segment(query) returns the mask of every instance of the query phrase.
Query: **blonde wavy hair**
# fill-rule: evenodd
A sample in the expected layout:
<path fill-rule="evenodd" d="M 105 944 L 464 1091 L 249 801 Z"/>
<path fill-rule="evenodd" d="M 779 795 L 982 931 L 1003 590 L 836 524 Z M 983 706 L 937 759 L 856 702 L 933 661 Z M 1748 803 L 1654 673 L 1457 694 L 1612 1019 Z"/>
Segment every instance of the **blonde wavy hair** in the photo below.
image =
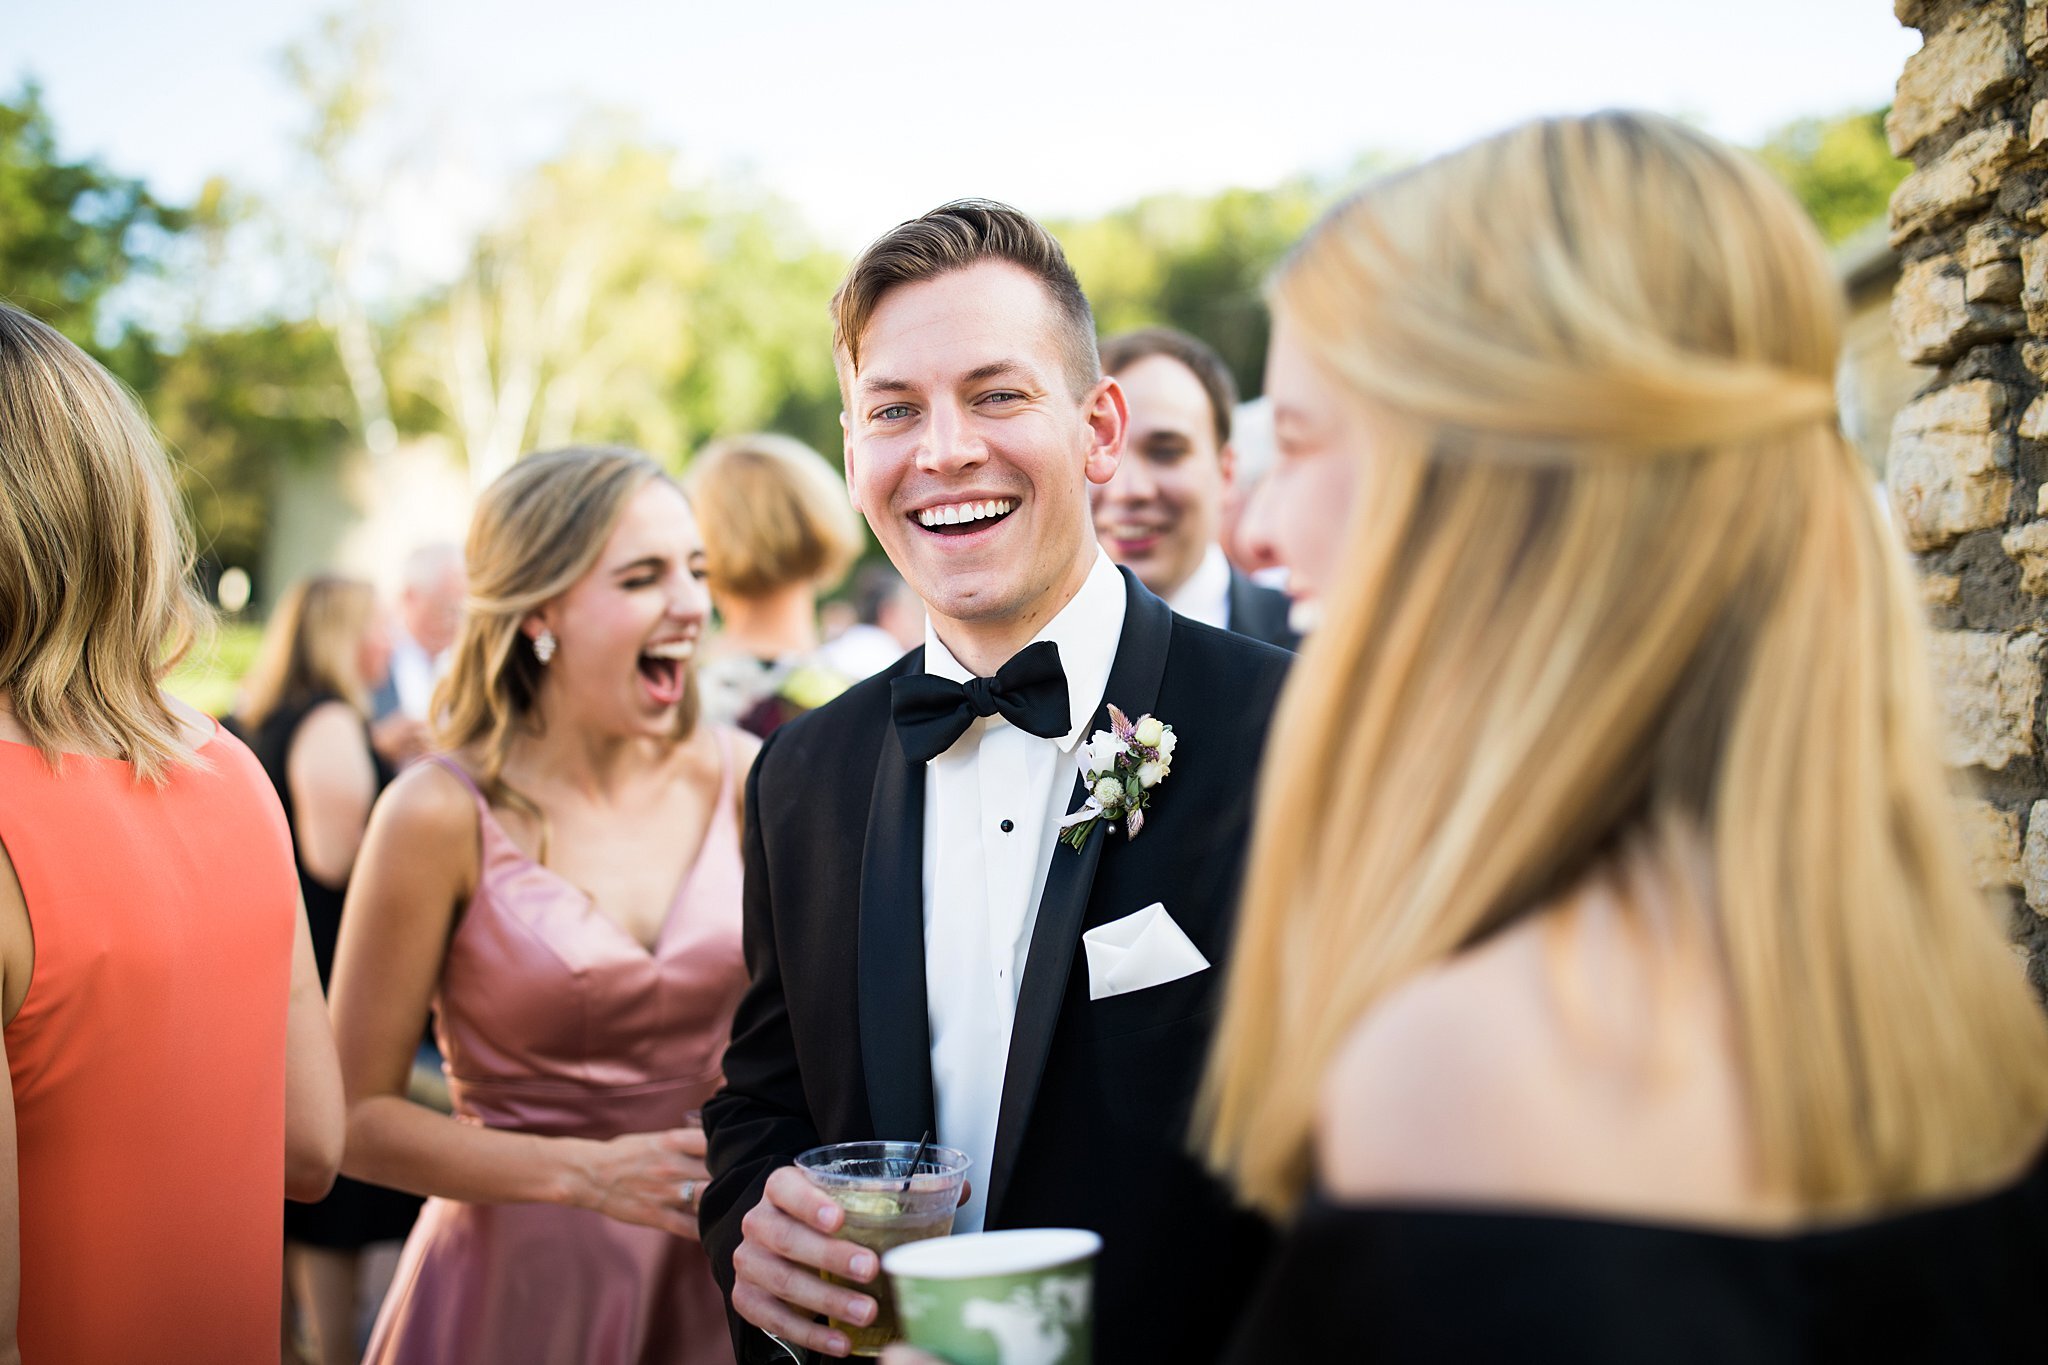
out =
<path fill-rule="evenodd" d="M 361 676 L 360 653 L 362 642 L 375 620 L 378 607 L 375 589 L 367 582 L 334 575 L 319 575 L 293 583 L 280 599 L 267 626 L 263 642 L 244 682 L 240 718 L 252 734 L 282 705 L 326 693 L 336 694 L 367 718 L 369 711 L 368 681 Z"/>
<path fill-rule="evenodd" d="M 578 447 L 528 455 L 485 489 L 472 519 L 465 552 L 468 594 L 448 673 L 437 686 L 433 701 L 435 740 L 441 748 L 465 753 L 486 796 L 542 817 L 534 804 L 503 782 L 503 765 L 512 744 L 521 734 L 537 732 L 535 706 L 543 670 L 520 626 L 529 614 L 566 591 L 591 570 L 632 496 L 654 480 L 673 482 L 648 456 L 627 448 Z M 687 738 L 697 720 L 698 696 L 693 672 L 688 674 L 675 738 Z"/>
<path fill-rule="evenodd" d="M 1324 623 L 1297 664 L 1271 738 L 1239 937 L 1202 1112 L 1207 1155 L 1256 1206 L 1285 1215 L 1312 1179 L 1318 1083 L 1359 1017 L 1406 979 L 1476 943 L 1584 877 L 1625 835 L 1645 842 L 1668 871 L 1702 845 L 1713 870 L 1696 901 L 1727 993 L 1762 1180 L 1810 1212 L 1846 1213 L 1959 1191 L 2008 1173 L 2048 1126 L 2048 1028 L 1960 854 L 1909 568 L 1878 517 L 1866 471 L 1838 431 L 1832 394 L 1843 303 L 1822 247 L 1796 203 L 1756 163 L 1660 116 L 1608 113 L 1527 124 L 1372 187 L 1330 212 L 1283 265 L 1272 288 L 1276 313 L 1378 432 Z"/>
<path fill-rule="evenodd" d="M 110 753 L 129 761 L 137 780 L 161 786 L 175 765 L 195 758 L 160 683 L 211 622 L 206 608 L 189 583 L 194 551 L 168 459 L 139 403 L 117 380 L 57 331 L 18 309 L 0 302 L 0 687 L 17 722 L 54 769 L 65 752 Z"/>

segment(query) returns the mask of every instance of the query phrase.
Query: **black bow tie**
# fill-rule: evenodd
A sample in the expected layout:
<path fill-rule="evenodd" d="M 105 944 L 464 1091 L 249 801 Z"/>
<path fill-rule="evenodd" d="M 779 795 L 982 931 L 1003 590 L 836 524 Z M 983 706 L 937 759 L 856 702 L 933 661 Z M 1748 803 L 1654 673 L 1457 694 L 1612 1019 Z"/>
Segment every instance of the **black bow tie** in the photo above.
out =
<path fill-rule="evenodd" d="M 1027 646 L 1002 666 L 993 678 L 974 678 L 963 684 L 927 673 L 896 678 L 891 685 L 893 718 L 903 750 L 914 763 L 923 764 L 945 752 L 969 728 L 975 717 L 999 714 L 1021 730 L 1048 739 L 1066 734 L 1070 727 L 1067 683 L 1056 644 L 1048 640 Z"/>

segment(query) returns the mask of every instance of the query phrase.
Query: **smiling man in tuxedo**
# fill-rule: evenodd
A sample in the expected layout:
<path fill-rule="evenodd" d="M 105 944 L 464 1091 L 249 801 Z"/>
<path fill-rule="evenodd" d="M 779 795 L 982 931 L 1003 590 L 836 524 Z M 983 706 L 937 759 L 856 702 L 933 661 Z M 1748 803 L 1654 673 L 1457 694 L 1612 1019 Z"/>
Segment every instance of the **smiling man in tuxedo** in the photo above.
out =
<path fill-rule="evenodd" d="M 1232 1206 L 1187 1150 L 1186 1133 L 1221 983 L 1265 731 L 1290 655 L 1177 616 L 1095 544 L 1087 489 L 1114 476 L 1128 419 L 1119 385 L 1100 373 L 1089 306 L 1057 243 L 1035 221 L 998 204 L 962 200 L 900 226 L 863 253 L 833 301 L 849 489 L 876 536 L 930 614 L 924 649 L 777 732 L 756 762 L 746 798 L 745 950 L 751 977 L 725 1061 L 726 1087 L 706 1108 L 713 1180 L 702 1201 L 702 1235 L 731 1301 L 742 1360 L 757 1359 L 763 1330 L 835 1357 L 847 1344 L 813 1315 L 871 1321 L 872 1298 L 820 1280 L 819 1268 L 872 1287 L 876 1257 L 834 1236 L 842 1216 L 789 1162 L 818 1143 L 935 1135 L 976 1162 L 955 1231 L 1057 1224 L 1098 1230 L 1097 1358 L 1106 1361 L 1209 1361 L 1266 1253 L 1264 1225 Z M 1086 800 L 1075 757 L 1114 707 L 1173 726 L 1176 742 L 1135 837 L 1103 818 L 1074 849 L 1060 842 L 1061 823 Z"/>

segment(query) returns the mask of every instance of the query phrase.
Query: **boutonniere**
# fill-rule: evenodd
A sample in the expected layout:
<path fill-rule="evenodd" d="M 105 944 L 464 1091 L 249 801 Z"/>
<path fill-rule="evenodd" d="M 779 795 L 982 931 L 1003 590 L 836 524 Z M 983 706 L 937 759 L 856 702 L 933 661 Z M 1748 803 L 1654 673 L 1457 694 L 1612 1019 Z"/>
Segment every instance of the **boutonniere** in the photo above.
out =
<path fill-rule="evenodd" d="M 1135 839 L 1145 824 L 1144 812 L 1158 784 L 1169 775 L 1177 738 L 1172 728 L 1148 714 L 1131 721 L 1114 705 L 1108 706 L 1112 730 L 1098 730 L 1076 755 L 1089 794 L 1084 805 L 1061 821 L 1060 841 L 1079 852 L 1097 820 L 1122 820 L 1125 837 Z"/>

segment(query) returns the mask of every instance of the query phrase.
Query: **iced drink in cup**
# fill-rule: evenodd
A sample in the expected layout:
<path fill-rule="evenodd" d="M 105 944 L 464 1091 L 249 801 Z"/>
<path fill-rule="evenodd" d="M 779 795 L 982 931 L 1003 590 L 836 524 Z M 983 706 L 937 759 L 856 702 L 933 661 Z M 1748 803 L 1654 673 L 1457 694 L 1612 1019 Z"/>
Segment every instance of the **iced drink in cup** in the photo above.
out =
<path fill-rule="evenodd" d="M 796 1166 L 846 1212 L 839 1236 L 880 1254 L 896 1246 L 949 1234 L 971 1159 L 955 1149 L 926 1145 L 913 1170 L 919 1142 L 874 1141 L 836 1144 L 811 1149 L 798 1156 Z M 826 1273 L 825 1279 L 875 1297 L 879 1310 L 875 1321 L 864 1327 L 832 1319 L 830 1326 L 846 1335 L 855 1356 L 876 1356 L 900 1335 L 890 1289 L 882 1278 L 870 1284 L 850 1284 Z"/>

